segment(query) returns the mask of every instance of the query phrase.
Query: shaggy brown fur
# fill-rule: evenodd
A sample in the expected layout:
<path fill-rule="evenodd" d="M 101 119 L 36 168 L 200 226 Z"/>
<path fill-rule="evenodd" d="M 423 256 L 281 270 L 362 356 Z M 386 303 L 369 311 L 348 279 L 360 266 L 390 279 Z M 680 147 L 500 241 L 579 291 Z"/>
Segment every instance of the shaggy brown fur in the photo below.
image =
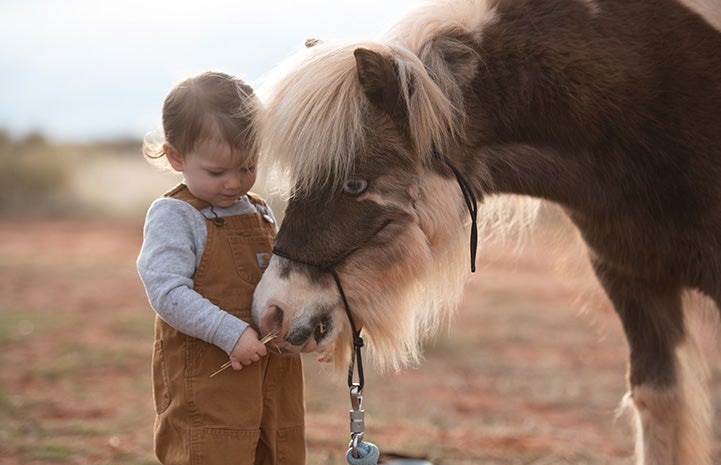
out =
<path fill-rule="evenodd" d="M 707 402 L 694 367 L 700 365 L 691 335 L 686 331 L 681 300 L 684 290 L 700 290 L 721 306 L 721 34 L 711 25 L 718 16 L 703 0 L 684 0 L 706 14 L 709 21 L 674 0 L 461 0 L 432 3 L 407 16 L 378 41 L 359 44 L 317 44 L 287 69 L 267 95 L 262 138 L 265 154 L 286 170 L 294 189 L 276 245 L 300 261 L 334 266 L 342 279 L 354 314 L 372 343 L 381 362 L 395 366 L 416 360 L 422 335 L 456 304 L 463 281 L 456 271 L 468 263 L 462 253 L 464 205 L 450 171 L 431 154 L 439 149 L 464 173 L 487 208 L 480 217 L 497 225 L 495 201 L 510 194 L 552 201 L 562 206 L 585 239 L 595 271 L 623 323 L 630 349 L 628 404 L 638 412 L 638 463 L 648 465 L 710 465 Z M 275 257 L 258 289 L 254 313 L 263 330 L 279 328 L 294 338 L 279 341 L 281 350 L 317 350 L 343 365 L 349 339 L 347 323 L 331 278 L 318 269 Z"/>

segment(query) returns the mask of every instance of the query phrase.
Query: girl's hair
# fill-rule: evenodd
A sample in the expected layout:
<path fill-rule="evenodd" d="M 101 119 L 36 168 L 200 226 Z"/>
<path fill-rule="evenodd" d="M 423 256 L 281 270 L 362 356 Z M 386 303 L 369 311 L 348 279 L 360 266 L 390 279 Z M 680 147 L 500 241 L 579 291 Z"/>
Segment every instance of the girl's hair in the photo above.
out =
<path fill-rule="evenodd" d="M 165 99 L 162 109 L 162 137 L 153 137 L 152 133 L 145 137 L 142 154 L 152 163 L 164 167 L 168 166 L 162 146 L 164 142 L 170 143 L 182 156 L 192 151 L 198 142 L 205 139 L 220 137 L 233 148 L 247 155 L 250 163 L 255 163 L 258 153 L 256 138 L 255 122 L 259 101 L 252 88 L 240 79 L 222 72 L 206 72 L 184 80 L 173 87 Z"/>

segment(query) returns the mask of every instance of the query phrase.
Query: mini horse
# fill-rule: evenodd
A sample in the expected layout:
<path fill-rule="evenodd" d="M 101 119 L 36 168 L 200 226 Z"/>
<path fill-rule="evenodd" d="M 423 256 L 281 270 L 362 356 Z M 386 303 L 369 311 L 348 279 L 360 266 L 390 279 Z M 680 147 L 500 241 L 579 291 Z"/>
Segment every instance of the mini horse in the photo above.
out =
<path fill-rule="evenodd" d="M 275 246 L 284 256 L 274 256 L 256 292 L 253 314 L 262 332 L 280 330 L 275 347 L 282 352 L 314 351 L 342 368 L 350 357 L 350 327 L 332 272 L 341 280 L 355 324 L 362 328 L 380 365 L 396 368 L 419 360 L 419 344 L 457 304 L 467 273 L 467 207 L 453 171 L 457 171 L 482 203 L 479 228 L 490 231 L 529 220 L 539 198 L 561 205 L 584 239 L 595 271 L 623 324 L 630 351 L 627 401 L 636 413 L 638 465 L 710 465 L 710 407 L 697 369 L 703 366 L 686 326 L 681 301 L 685 290 L 699 290 L 721 306 L 721 33 L 710 24 L 720 18 L 701 14 L 674 0 L 455 0 L 425 5 L 406 17 L 375 42 L 348 44 L 316 44 L 281 68 L 268 87 L 259 137 L 266 157 L 290 180 L 290 198 Z"/>

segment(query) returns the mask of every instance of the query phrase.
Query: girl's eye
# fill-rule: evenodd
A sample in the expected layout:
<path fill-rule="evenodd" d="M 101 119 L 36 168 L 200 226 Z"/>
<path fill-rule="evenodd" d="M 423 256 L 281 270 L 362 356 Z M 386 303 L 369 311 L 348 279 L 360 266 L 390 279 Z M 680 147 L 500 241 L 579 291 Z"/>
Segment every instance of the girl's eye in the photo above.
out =
<path fill-rule="evenodd" d="M 368 184 L 366 180 L 358 178 L 351 178 L 344 183 L 343 190 L 344 192 L 350 195 L 356 196 L 361 194 L 367 190 Z"/>
<path fill-rule="evenodd" d="M 217 177 L 223 175 L 223 172 L 221 171 L 209 171 L 209 174 L 214 177 Z"/>
<path fill-rule="evenodd" d="M 246 174 L 250 174 L 254 173 L 256 168 L 255 165 L 253 165 L 251 166 L 245 167 L 241 169 L 242 172 Z"/>

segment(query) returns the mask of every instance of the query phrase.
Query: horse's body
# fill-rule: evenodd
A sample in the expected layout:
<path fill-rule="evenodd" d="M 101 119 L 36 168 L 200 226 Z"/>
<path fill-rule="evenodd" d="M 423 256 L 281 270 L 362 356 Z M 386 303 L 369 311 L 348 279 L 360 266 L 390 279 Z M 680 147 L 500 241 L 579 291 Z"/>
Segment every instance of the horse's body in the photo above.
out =
<path fill-rule="evenodd" d="M 419 335 L 434 328 L 438 316 L 450 311 L 458 299 L 467 267 L 467 231 L 462 224 L 466 206 L 451 171 L 431 154 L 439 150 L 469 179 L 476 194 L 488 204 L 478 220 L 497 218 L 490 209 L 504 193 L 552 201 L 563 207 L 586 241 L 594 269 L 622 321 L 630 348 L 629 399 L 638 414 L 638 464 L 671 465 L 710 465 L 708 400 L 696 370 L 700 365 L 685 326 L 680 297 L 686 289 L 702 291 L 721 307 L 721 34 L 702 17 L 674 0 L 461 0 L 426 6 L 393 27 L 378 43 L 315 46 L 276 83 L 268 96 L 263 138 L 266 155 L 288 170 L 294 189 L 275 245 L 294 260 L 274 256 L 257 291 L 253 314 L 263 330 L 282 329 L 279 350 L 315 350 L 343 365 L 350 349 L 349 327 L 333 279 L 322 269 L 333 266 L 341 279 L 352 311 L 380 361 L 395 366 L 417 359 Z"/>

